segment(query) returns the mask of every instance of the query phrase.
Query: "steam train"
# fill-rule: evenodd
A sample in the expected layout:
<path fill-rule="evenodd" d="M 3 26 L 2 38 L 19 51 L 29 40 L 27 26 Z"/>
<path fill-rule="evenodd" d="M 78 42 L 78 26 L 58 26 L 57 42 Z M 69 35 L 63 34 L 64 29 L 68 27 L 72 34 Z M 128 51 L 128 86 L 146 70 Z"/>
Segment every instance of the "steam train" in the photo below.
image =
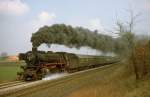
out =
<path fill-rule="evenodd" d="M 18 75 L 19 80 L 31 81 L 36 80 L 40 80 L 46 75 L 50 73 L 59 72 L 66 72 L 70 73 L 87 69 L 92 68 L 98 67 L 104 65 L 113 63 L 117 62 L 116 59 L 116 57 L 104 56 L 96 56 L 82 55 L 78 55 L 70 53 L 62 52 L 58 52 L 46 51 L 48 52 L 42 51 L 29 51 L 25 53 L 20 53 L 19 56 L 19 60 L 24 60 L 26 64 L 27 65 L 21 66 L 22 70 L 22 72 L 19 72 Z"/>

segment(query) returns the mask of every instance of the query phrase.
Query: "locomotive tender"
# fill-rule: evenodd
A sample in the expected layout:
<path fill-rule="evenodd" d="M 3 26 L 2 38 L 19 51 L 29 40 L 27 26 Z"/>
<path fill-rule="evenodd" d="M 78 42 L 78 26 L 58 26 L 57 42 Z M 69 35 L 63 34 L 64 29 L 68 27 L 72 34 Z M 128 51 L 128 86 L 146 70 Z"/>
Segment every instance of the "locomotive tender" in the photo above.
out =
<path fill-rule="evenodd" d="M 19 76 L 19 80 L 24 80 L 28 81 L 33 80 L 41 80 L 45 75 L 49 73 L 60 72 L 69 72 L 69 73 L 83 70 L 100 66 L 108 64 L 111 64 L 117 62 L 116 59 L 116 57 L 104 56 L 96 56 L 82 55 L 78 55 L 70 53 L 62 52 L 58 52 L 46 51 L 48 52 L 42 51 L 36 51 L 32 50 L 25 53 L 20 53 L 19 56 L 19 60 L 24 60 L 26 64 L 26 65 L 20 67 L 23 69 L 23 72 L 19 72 L 18 74 Z"/>

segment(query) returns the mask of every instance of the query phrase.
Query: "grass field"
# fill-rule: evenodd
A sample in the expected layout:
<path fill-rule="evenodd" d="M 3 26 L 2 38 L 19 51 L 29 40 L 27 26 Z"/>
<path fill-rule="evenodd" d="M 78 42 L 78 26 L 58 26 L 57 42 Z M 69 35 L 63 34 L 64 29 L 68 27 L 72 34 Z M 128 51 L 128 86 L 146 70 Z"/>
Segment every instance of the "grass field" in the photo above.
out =
<path fill-rule="evenodd" d="M 0 61 L 0 83 L 4 82 L 13 81 L 11 80 L 16 80 L 18 70 L 19 71 L 21 71 L 20 66 L 21 65 L 25 64 L 23 63 L 25 62 L 18 62 L 4 61 Z"/>

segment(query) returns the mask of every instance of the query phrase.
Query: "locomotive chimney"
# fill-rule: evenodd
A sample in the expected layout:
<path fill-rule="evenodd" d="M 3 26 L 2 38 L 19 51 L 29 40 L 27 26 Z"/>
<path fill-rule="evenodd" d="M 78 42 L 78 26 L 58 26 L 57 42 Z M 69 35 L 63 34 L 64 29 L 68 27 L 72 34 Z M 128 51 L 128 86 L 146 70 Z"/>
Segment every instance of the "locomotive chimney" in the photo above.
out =
<path fill-rule="evenodd" d="M 32 47 L 32 51 L 35 52 L 37 52 L 37 48 L 36 47 Z"/>

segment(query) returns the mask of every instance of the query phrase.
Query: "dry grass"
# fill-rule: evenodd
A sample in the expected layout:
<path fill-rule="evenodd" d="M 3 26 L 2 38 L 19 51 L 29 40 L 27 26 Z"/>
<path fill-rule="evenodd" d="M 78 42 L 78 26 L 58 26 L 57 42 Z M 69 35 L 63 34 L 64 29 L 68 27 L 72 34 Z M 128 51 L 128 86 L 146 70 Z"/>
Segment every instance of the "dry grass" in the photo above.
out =
<path fill-rule="evenodd" d="M 118 87 L 112 84 L 113 85 L 109 84 L 105 84 L 107 85 L 99 85 L 91 87 L 85 88 L 80 89 L 70 94 L 69 97 L 120 97 L 123 95 L 118 91 Z"/>
<path fill-rule="evenodd" d="M 125 81 L 127 76 L 123 74 L 125 72 L 121 70 L 125 68 L 124 66 L 121 68 L 116 68 L 109 71 L 102 72 L 103 77 L 104 75 L 103 79 L 98 81 L 99 82 L 94 82 L 93 85 L 89 85 L 85 87 L 83 87 L 71 93 L 68 97 L 123 97 L 126 93 L 127 91 L 128 93 L 128 86 L 130 87 L 134 87 L 127 82 L 122 82 L 123 78 Z"/>
<path fill-rule="evenodd" d="M 119 65 L 121 66 L 114 69 L 110 69 L 106 72 L 101 72 L 103 73 L 101 74 L 106 76 L 102 79 L 104 80 L 100 80 L 97 82 L 95 82 L 91 85 L 86 86 L 79 89 L 70 93 L 68 97 L 150 97 L 150 79 L 148 77 L 150 76 L 147 76 L 147 78 L 143 80 L 137 81 L 135 79 L 134 73 L 131 71 L 133 71 L 131 66 L 129 65 L 121 64 L 123 65 Z"/>

